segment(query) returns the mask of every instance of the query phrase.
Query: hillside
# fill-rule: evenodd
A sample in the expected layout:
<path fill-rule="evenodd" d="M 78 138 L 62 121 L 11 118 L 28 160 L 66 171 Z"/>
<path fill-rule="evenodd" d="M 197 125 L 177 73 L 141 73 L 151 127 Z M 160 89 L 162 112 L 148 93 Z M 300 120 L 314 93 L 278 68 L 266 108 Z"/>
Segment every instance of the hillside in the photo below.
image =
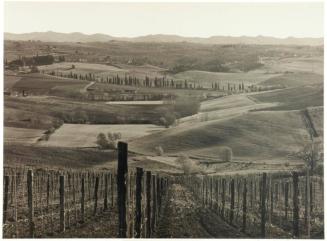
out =
<path fill-rule="evenodd" d="M 265 80 L 260 83 L 262 85 L 273 86 L 294 87 L 306 85 L 310 85 L 319 84 L 323 83 L 323 75 L 307 72 L 303 72 L 301 73 L 287 73 Z"/>
<path fill-rule="evenodd" d="M 48 42 L 48 41 L 57 42 L 105 42 L 114 40 L 119 41 L 144 42 L 185 42 L 207 44 L 250 44 L 273 45 L 323 45 L 323 38 L 296 38 L 292 37 L 284 38 L 279 38 L 264 36 L 249 37 L 245 36 L 236 37 L 230 36 L 212 36 L 207 38 L 193 37 L 186 37 L 175 35 L 167 35 L 163 34 L 149 35 L 132 38 L 124 37 L 114 37 L 109 35 L 97 33 L 89 35 L 77 32 L 71 33 L 61 33 L 50 31 L 46 32 L 35 32 L 18 34 L 5 32 L 4 37 L 5 40 L 20 40 L 24 41 L 31 40 L 38 40 Z"/>
<path fill-rule="evenodd" d="M 167 155 L 174 155 L 182 153 L 194 156 L 204 156 L 214 158 L 218 158 L 220 151 L 220 147 L 227 146 L 232 148 L 235 159 L 260 160 L 262 161 L 272 159 L 285 159 L 289 154 L 300 149 L 303 142 L 308 141 L 308 134 L 305 128 L 299 111 L 283 111 L 273 112 L 267 111 L 265 112 L 251 112 L 231 119 L 219 121 L 216 120 L 187 125 L 179 126 L 135 140 L 130 143 L 130 149 L 137 152 L 153 154 L 156 146 L 161 146 Z"/>
<path fill-rule="evenodd" d="M 323 84 L 316 84 L 318 85 L 306 86 L 302 86 L 274 91 L 256 94 L 251 94 L 250 97 L 258 101 L 268 103 L 274 102 L 278 102 L 281 104 L 278 106 L 269 108 L 269 110 L 297 110 L 304 109 L 308 107 L 319 106 L 323 106 L 323 99 L 324 101 L 323 94 Z"/>

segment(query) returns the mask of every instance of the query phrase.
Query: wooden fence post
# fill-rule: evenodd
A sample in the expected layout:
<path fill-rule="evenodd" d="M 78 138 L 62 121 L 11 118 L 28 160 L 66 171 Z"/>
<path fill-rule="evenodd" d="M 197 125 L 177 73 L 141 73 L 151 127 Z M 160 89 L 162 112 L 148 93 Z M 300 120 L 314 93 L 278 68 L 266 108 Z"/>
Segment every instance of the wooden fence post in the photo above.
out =
<path fill-rule="evenodd" d="M 114 173 L 110 174 L 110 181 L 111 189 L 110 187 L 111 193 L 111 207 L 114 207 L 114 186 L 115 188 L 114 181 L 114 174 L 112 174 Z"/>
<path fill-rule="evenodd" d="M 105 212 L 108 208 L 108 176 L 106 173 L 104 176 L 105 180 L 104 195 L 104 210 Z"/>
<path fill-rule="evenodd" d="M 285 220 L 287 223 L 288 219 L 288 193 L 289 189 L 288 182 L 286 182 L 284 188 L 284 193 L 285 197 L 284 195 L 285 207 Z"/>
<path fill-rule="evenodd" d="M 47 191 L 46 195 L 47 197 L 46 196 L 47 200 L 47 211 L 49 208 L 49 204 L 50 190 L 50 174 L 48 174 L 47 177 L 47 188 L 46 193 Z"/>
<path fill-rule="evenodd" d="M 98 196 L 99 180 L 99 176 L 96 176 L 95 184 L 94 195 L 94 208 L 93 215 L 96 215 L 97 209 L 98 200 Z"/>
<path fill-rule="evenodd" d="M 230 210 L 230 224 L 234 223 L 233 222 L 234 217 L 234 213 L 235 197 L 235 181 L 233 178 L 231 181 L 231 195 Z"/>
<path fill-rule="evenodd" d="M 309 168 L 307 168 L 306 172 L 306 176 L 305 193 L 305 226 L 307 229 L 307 237 L 310 238 L 311 226 L 311 221 L 310 204 L 310 172 Z"/>
<path fill-rule="evenodd" d="M 152 172 L 148 171 L 146 173 L 146 238 L 150 238 L 151 234 L 151 173 Z"/>
<path fill-rule="evenodd" d="M 32 170 L 28 170 L 27 177 L 27 182 L 28 200 L 28 205 L 29 213 L 28 211 L 29 223 L 29 238 L 34 238 L 34 233 L 35 229 L 34 222 L 34 214 L 33 197 L 33 174 Z"/>
<path fill-rule="evenodd" d="M 224 220 L 225 216 L 225 202 L 226 186 L 226 179 L 224 179 L 226 178 L 222 179 L 222 211 L 221 213 L 223 214 L 221 215 Z"/>
<path fill-rule="evenodd" d="M 157 221 L 160 213 L 161 203 L 161 193 L 162 195 L 161 191 L 160 180 L 161 178 L 158 176 L 157 175 L 156 181 L 157 189 L 156 187 L 157 195 Z"/>
<path fill-rule="evenodd" d="M 135 203 L 135 228 L 134 226 L 135 234 L 135 238 L 140 238 L 141 234 L 141 230 L 142 214 L 141 206 L 142 198 L 142 187 L 143 169 L 141 168 L 136 168 L 136 184 Z"/>
<path fill-rule="evenodd" d="M 261 201 L 261 234 L 261 238 L 265 238 L 266 232 L 265 228 L 266 224 L 266 191 L 267 175 L 268 174 L 264 173 L 263 174 L 260 191 L 261 193 L 260 197 Z"/>
<path fill-rule="evenodd" d="M 299 236 L 299 184 L 298 186 L 299 179 L 297 171 L 292 173 L 293 181 L 293 235 L 295 238 L 299 238 L 300 234 Z"/>
<path fill-rule="evenodd" d="M 9 176 L 5 176 L 4 179 L 4 195 L 3 212 L 3 224 L 5 224 L 7 218 L 8 200 L 9 184 L 10 179 Z"/>
<path fill-rule="evenodd" d="M 216 200 L 216 207 L 215 205 L 216 212 L 217 210 L 219 214 L 219 180 L 217 177 L 215 184 L 216 182 L 216 194 L 215 192 L 216 196 L 215 194 L 216 198 L 215 196 Z"/>
<path fill-rule="evenodd" d="M 85 180 L 84 176 L 82 176 L 81 183 L 81 222 L 84 223 L 85 219 Z"/>
<path fill-rule="evenodd" d="M 246 227 L 247 211 L 247 183 L 246 179 L 244 179 L 243 196 L 243 206 L 242 211 L 243 217 L 242 228 L 242 232 L 245 232 L 246 231 Z"/>
<path fill-rule="evenodd" d="M 213 177 L 210 177 L 210 208 L 213 208 Z"/>
<path fill-rule="evenodd" d="M 59 189 L 60 199 L 60 231 L 63 232 L 65 231 L 65 178 L 62 174 L 60 177 L 60 185 Z"/>
<path fill-rule="evenodd" d="M 119 224 L 118 237 L 121 238 L 126 238 L 127 236 L 127 232 L 126 211 L 126 199 L 127 193 L 126 180 L 126 176 L 128 172 L 128 166 L 127 162 L 128 154 L 128 147 L 127 143 L 122 142 L 118 142 L 118 160 L 117 181 L 117 199 L 119 218 Z"/>
<path fill-rule="evenodd" d="M 156 213 L 157 209 L 156 205 L 157 203 L 156 186 L 156 176 L 154 175 L 152 175 L 152 212 L 151 225 L 151 229 L 152 233 L 154 232 L 156 224 Z"/>

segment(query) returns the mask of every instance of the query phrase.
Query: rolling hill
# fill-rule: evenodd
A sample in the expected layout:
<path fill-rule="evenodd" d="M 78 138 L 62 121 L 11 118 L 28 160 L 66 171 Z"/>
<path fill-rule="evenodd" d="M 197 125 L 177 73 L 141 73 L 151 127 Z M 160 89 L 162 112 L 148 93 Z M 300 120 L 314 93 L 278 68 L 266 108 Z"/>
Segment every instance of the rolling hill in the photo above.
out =
<path fill-rule="evenodd" d="M 177 155 L 182 153 L 186 153 L 191 156 L 217 158 L 219 155 L 221 147 L 226 146 L 232 148 L 235 159 L 260 160 L 280 159 L 284 160 L 290 154 L 297 151 L 301 148 L 303 143 L 306 143 L 309 137 L 304 125 L 300 111 L 266 111 L 264 112 L 252 112 L 226 120 L 216 120 L 174 127 L 167 130 L 150 135 L 145 138 L 141 138 L 134 140 L 130 143 L 130 150 L 141 153 L 149 154 L 153 154 L 156 146 L 161 146 L 167 155 Z"/>
<path fill-rule="evenodd" d="M 46 42 L 105 42 L 114 40 L 119 41 L 142 42 L 170 42 L 168 43 L 185 42 L 207 44 L 248 44 L 271 45 L 323 45 L 323 38 L 296 38 L 292 37 L 284 38 L 279 38 L 264 36 L 258 36 L 254 37 L 244 36 L 235 37 L 231 36 L 214 36 L 206 38 L 194 37 L 186 37 L 175 35 L 168 35 L 160 34 L 141 36 L 133 38 L 123 37 L 114 37 L 109 35 L 98 33 L 89 35 L 77 32 L 71 33 L 61 33 L 50 31 L 46 32 L 41 32 L 21 33 L 21 34 L 5 32 L 4 37 L 5 40 L 25 41 L 30 40 L 38 40 Z"/>

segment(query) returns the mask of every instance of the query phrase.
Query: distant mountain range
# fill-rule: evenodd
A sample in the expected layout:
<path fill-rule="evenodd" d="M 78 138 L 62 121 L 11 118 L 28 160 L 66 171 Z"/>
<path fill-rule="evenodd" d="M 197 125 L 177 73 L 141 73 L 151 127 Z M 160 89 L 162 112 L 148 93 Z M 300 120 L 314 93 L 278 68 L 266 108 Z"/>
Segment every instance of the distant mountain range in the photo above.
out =
<path fill-rule="evenodd" d="M 185 42 L 207 44 L 248 44 L 271 45 L 310 45 L 315 46 L 324 44 L 323 38 L 298 38 L 292 37 L 284 38 L 280 38 L 261 36 L 254 37 L 242 36 L 238 37 L 224 36 L 214 36 L 206 38 L 194 37 L 186 37 L 175 35 L 165 35 L 163 34 L 149 35 L 131 38 L 125 37 L 115 37 L 104 34 L 93 34 L 89 35 L 77 32 L 71 33 L 61 33 L 49 31 L 47 32 L 37 32 L 18 34 L 4 32 L 4 40 L 13 40 L 17 41 L 20 40 L 24 41 L 31 40 L 49 42 L 97 42 L 118 41 L 141 42 L 168 42 L 170 43 Z"/>

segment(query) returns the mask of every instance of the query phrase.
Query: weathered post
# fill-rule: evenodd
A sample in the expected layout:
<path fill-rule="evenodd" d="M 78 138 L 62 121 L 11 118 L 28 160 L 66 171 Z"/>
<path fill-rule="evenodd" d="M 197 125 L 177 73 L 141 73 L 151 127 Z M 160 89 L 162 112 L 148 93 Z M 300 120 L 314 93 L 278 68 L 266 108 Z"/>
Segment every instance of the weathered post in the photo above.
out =
<path fill-rule="evenodd" d="M 150 238 L 151 234 L 151 173 L 152 172 L 148 171 L 146 173 L 146 238 Z"/>
<path fill-rule="evenodd" d="M 299 179 L 297 171 L 292 173 L 293 181 L 293 237 L 298 238 L 299 238 L 299 184 L 298 186 Z"/>
<path fill-rule="evenodd" d="M 243 217 L 242 228 L 242 232 L 245 232 L 246 228 L 246 224 L 247 212 L 247 183 L 246 179 L 244 179 L 243 196 L 243 206 L 242 211 Z"/>
<path fill-rule="evenodd" d="M 28 200 L 28 205 L 29 213 L 28 211 L 29 223 L 29 238 L 34 238 L 34 227 L 35 229 L 34 222 L 34 214 L 33 197 L 33 174 L 32 170 L 28 170 L 27 177 L 27 182 Z"/>
<path fill-rule="evenodd" d="M 157 203 L 156 186 L 156 176 L 154 175 L 152 175 L 152 198 L 153 196 L 152 203 L 152 214 L 151 227 L 151 231 L 154 232 L 156 225 L 156 221 Z"/>
<path fill-rule="evenodd" d="M 98 194 L 99 180 L 99 176 L 97 176 L 95 182 L 94 197 L 94 208 L 93 215 L 96 215 L 97 210 L 98 198 Z"/>
<path fill-rule="evenodd" d="M 108 175 L 106 174 L 104 175 L 105 181 L 104 196 L 104 210 L 105 212 L 108 208 Z"/>
<path fill-rule="evenodd" d="M 126 176 L 128 171 L 127 156 L 128 151 L 128 147 L 127 143 L 122 142 L 118 142 L 118 160 L 117 181 L 117 199 L 119 218 L 119 224 L 118 237 L 121 238 L 126 238 L 127 236 L 127 232 L 126 211 L 126 199 L 127 193 L 126 180 Z"/>
<path fill-rule="evenodd" d="M 85 219 L 85 180 L 84 176 L 82 176 L 81 181 L 81 222 L 84 223 Z"/>
<path fill-rule="evenodd" d="M 213 177 L 210 177 L 210 208 L 213 208 Z"/>
<path fill-rule="evenodd" d="M 9 184 L 10 180 L 9 176 L 5 176 L 4 179 L 4 195 L 3 212 L 3 224 L 5 224 L 7 218 L 8 200 Z"/>
<path fill-rule="evenodd" d="M 136 171 L 136 184 L 135 203 L 135 221 L 134 225 L 135 234 L 135 238 L 140 238 L 141 236 L 141 231 L 142 213 L 141 207 L 142 199 L 142 187 L 143 169 L 141 168 L 137 168 Z"/>
<path fill-rule="evenodd" d="M 215 194 L 216 198 L 216 204 L 215 208 L 218 212 L 219 214 L 219 179 L 217 179 L 216 182 L 216 196 Z"/>
<path fill-rule="evenodd" d="M 288 219 L 288 193 L 289 189 L 288 182 L 286 182 L 284 188 L 284 193 L 285 197 L 284 195 L 285 207 L 285 220 L 287 223 Z"/>
<path fill-rule="evenodd" d="M 266 189 L 267 175 L 268 174 L 264 173 L 263 174 L 260 191 L 261 193 L 260 197 L 261 197 L 261 232 L 261 238 L 265 238 L 266 232 L 265 228 L 266 222 Z"/>
<path fill-rule="evenodd" d="M 310 205 L 310 173 L 309 168 L 307 168 L 306 173 L 306 177 L 305 194 L 305 226 L 307 229 L 307 237 L 310 238 L 311 226 L 311 222 Z"/>
<path fill-rule="evenodd" d="M 226 186 L 226 180 L 225 177 L 222 181 L 222 213 L 221 211 L 222 215 L 221 213 L 222 218 L 225 218 L 225 202 Z"/>
<path fill-rule="evenodd" d="M 65 179 L 63 175 L 61 175 L 60 178 L 60 185 L 59 189 L 60 199 L 60 231 L 63 232 L 65 231 Z"/>
<path fill-rule="evenodd" d="M 231 195 L 230 210 L 230 224 L 234 223 L 233 222 L 234 217 L 234 213 L 235 197 L 235 182 L 233 178 L 231 181 L 230 187 L 231 189 Z"/>
<path fill-rule="evenodd" d="M 47 204 L 47 211 L 49 208 L 49 204 L 50 190 L 50 174 L 48 174 L 47 177 L 47 188 L 46 192 Z"/>

